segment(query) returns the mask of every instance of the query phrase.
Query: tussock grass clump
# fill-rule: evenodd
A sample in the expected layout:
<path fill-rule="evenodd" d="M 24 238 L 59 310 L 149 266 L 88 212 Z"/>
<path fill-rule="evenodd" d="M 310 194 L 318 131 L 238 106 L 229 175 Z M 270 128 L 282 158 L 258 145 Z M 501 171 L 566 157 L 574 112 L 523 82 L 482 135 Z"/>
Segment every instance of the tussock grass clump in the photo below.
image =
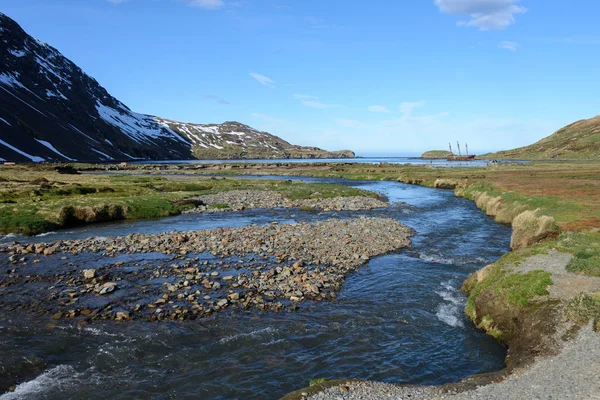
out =
<path fill-rule="evenodd" d="M 434 183 L 433 187 L 437 188 L 446 189 L 455 189 L 462 183 L 457 180 L 450 179 L 438 178 Z"/>
<path fill-rule="evenodd" d="M 488 192 L 483 192 L 476 190 L 461 192 L 461 193 L 475 202 L 478 208 L 484 211 L 489 216 L 493 216 L 496 222 L 500 223 L 511 224 L 516 216 L 517 216 L 528 209 L 527 205 L 514 201 L 506 200 L 500 195 L 496 196 L 488 194 Z"/>
<path fill-rule="evenodd" d="M 600 294 L 596 295 L 592 295 L 583 293 L 572 299 L 567 305 L 565 309 L 565 315 L 566 319 L 580 325 L 586 325 L 590 320 L 594 320 L 594 326 L 596 326 L 600 318 Z"/>
<path fill-rule="evenodd" d="M 533 211 L 524 211 L 513 219 L 512 223 L 513 231 L 511 239 L 511 249 L 515 250 L 526 247 L 546 239 L 556 238 L 560 232 L 560 228 L 553 218 L 545 215 L 539 215 L 539 210 Z"/>
<path fill-rule="evenodd" d="M 58 223 L 62 226 L 66 226 L 77 225 L 85 223 L 104 222 L 125 219 L 127 215 L 127 206 L 125 206 L 114 204 L 100 204 L 102 205 L 90 206 L 74 206 L 72 205 L 60 207 L 58 214 Z"/>
<path fill-rule="evenodd" d="M 483 269 L 475 272 L 463 283 L 461 290 L 468 295 L 465 312 L 474 323 L 478 327 L 497 339 L 503 339 L 504 329 L 499 326 L 489 314 L 518 315 L 524 310 L 531 309 L 534 297 L 548 295 L 547 287 L 552 285 L 551 274 L 542 270 L 531 271 L 527 273 L 515 273 L 506 265 L 518 259 L 512 252 L 505 256 L 506 260 L 502 259 L 495 263 L 487 266 Z"/>

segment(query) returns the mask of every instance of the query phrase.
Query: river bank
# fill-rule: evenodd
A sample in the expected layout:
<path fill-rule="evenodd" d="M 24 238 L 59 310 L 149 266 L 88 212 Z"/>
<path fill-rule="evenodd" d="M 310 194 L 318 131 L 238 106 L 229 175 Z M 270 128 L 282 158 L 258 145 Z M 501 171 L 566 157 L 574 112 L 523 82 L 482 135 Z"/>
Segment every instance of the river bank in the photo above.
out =
<path fill-rule="evenodd" d="M 514 373 L 505 380 L 488 384 L 475 389 L 456 393 L 453 387 L 424 386 L 420 387 L 395 385 L 375 382 L 343 381 L 311 395 L 304 391 L 305 396 L 299 395 L 310 400 L 374 400 L 392 398 L 409 398 L 415 400 L 432 400 L 436 399 L 463 400 L 509 400 L 558 398 L 559 399 L 595 399 L 600 390 L 600 383 L 597 378 L 600 361 L 600 336 L 589 327 L 585 327 L 576 337 L 569 341 L 557 355 L 539 360 L 527 369 Z"/>
<path fill-rule="evenodd" d="M 463 398 L 488 398 L 486 386 L 496 380 L 510 378 L 520 382 L 519 377 L 533 365 L 541 372 L 533 377 L 542 384 L 544 371 L 550 371 L 553 358 L 563 355 L 574 337 L 585 327 L 598 331 L 600 316 L 600 274 L 600 216 L 598 198 L 600 183 L 596 178 L 597 162 L 582 163 L 536 163 L 513 166 L 495 166 L 483 169 L 457 170 L 386 166 L 379 168 L 341 166 L 325 171 L 313 171 L 314 175 L 325 174 L 364 179 L 365 175 L 380 179 L 395 179 L 401 182 L 453 190 L 456 195 L 474 201 L 478 207 L 499 222 L 512 225 L 511 251 L 497 262 L 470 276 L 461 288 L 469 296 L 465 310 L 476 326 L 508 346 L 507 367 L 499 373 L 475 378 L 444 388 L 435 388 L 431 390 L 457 390 L 463 392 Z M 570 382 L 580 382 L 580 368 L 566 368 L 549 389 L 560 393 L 559 387 L 573 388 Z M 588 385 L 565 392 L 568 398 L 580 398 L 581 393 L 594 393 L 595 385 Z M 347 387 L 338 383 L 328 396 L 314 398 L 354 398 L 345 395 Z M 585 354 L 590 341 L 579 341 L 578 354 Z M 591 342 L 598 344 L 598 333 L 590 333 Z M 305 392 L 299 391 L 286 398 L 301 398 Z M 595 357 L 590 365 L 600 369 L 599 361 Z M 431 396 L 425 389 L 420 388 L 413 393 L 418 399 L 421 389 Z M 478 393 L 472 392 L 478 385 L 483 387 Z M 379 394 L 394 390 L 392 385 Z M 514 398 L 527 395 L 517 391 Z M 409 389 L 397 393 L 405 395 Z"/>
<path fill-rule="evenodd" d="M 147 322 L 144 318 L 131 321 L 89 320 L 85 315 L 53 321 L 51 316 L 15 311 L 3 311 L 0 315 L 1 368 L 0 391 L 16 385 L 14 395 L 5 398 L 34 397 L 68 398 L 89 396 L 92 391 L 98 397 L 124 399 L 143 393 L 149 397 L 188 396 L 215 399 L 275 399 L 300 386 L 299 382 L 323 376 L 357 376 L 371 379 L 436 384 L 456 381 L 472 374 L 497 370 L 503 366 L 504 350 L 494 340 L 475 329 L 461 311 L 465 300 L 458 289 L 469 273 L 496 259 L 509 248 L 509 230 L 479 213 L 472 217 L 473 205 L 446 192 L 389 182 L 354 182 L 335 180 L 327 182 L 347 185 L 374 192 L 388 198 L 391 203 L 404 202 L 411 205 L 368 210 L 317 212 L 297 209 L 249 210 L 241 212 L 185 214 L 156 221 L 125 221 L 70 229 L 35 238 L 16 237 L 12 240 L 39 242 L 121 236 L 131 233 L 157 234 L 257 224 L 267 226 L 274 220 L 280 225 L 318 222 L 332 219 L 352 220 L 360 216 L 393 219 L 413 228 L 418 234 L 412 238 L 412 247 L 372 258 L 366 264 L 347 276 L 335 299 L 324 301 L 304 300 L 291 312 L 275 312 L 230 305 L 213 315 L 190 321 Z M 26 254 L 30 265 L 52 275 L 72 270 L 95 269 L 99 272 L 115 269 L 135 271 L 144 268 L 151 270 L 157 265 L 185 264 L 179 254 L 145 253 L 121 254 L 106 258 L 101 253 L 64 253 L 47 256 Z M 220 278 L 236 274 L 237 261 L 252 263 L 260 260 L 221 258 L 206 252 L 199 255 L 188 253 L 187 257 L 200 259 L 194 264 L 210 263 L 210 272 L 219 272 L 219 277 L 208 279 L 222 283 Z M 129 289 L 124 286 L 107 295 L 85 294 L 80 301 L 87 301 L 86 297 L 103 300 L 126 294 Z M 148 304 L 161 298 L 150 293 Z M 286 267 L 269 260 L 269 267 Z M 433 356 L 437 363 L 423 362 Z M 178 302 L 177 296 L 170 296 L 169 301 Z"/>
<path fill-rule="evenodd" d="M 46 164 L 42 165 L 30 165 L 0 166 L 0 234 L 17 234 L 33 235 L 71 227 L 121 220 L 132 220 L 153 219 L 177 215 L 197 205 L 192 202 L 181 201 L 190 198 L 238 190 L 263 191 L 278 197 L 280 203 L 287 201 L 311 200 L 316 201 L 340 197 L 377 197 L 376 194 L 345 186 L 322 183 L 293 182 L 285 180 L 259 180 L 206 177 L 200 176 L 174 176 L 167 178 L 159 176 L 81 174 L 75 169 L 59 165 Z M 326 206 L 333 201 L 329 200 L 322 204 Z M 216 208 L 221 208 L 226 204 L 219 204 Z"/>

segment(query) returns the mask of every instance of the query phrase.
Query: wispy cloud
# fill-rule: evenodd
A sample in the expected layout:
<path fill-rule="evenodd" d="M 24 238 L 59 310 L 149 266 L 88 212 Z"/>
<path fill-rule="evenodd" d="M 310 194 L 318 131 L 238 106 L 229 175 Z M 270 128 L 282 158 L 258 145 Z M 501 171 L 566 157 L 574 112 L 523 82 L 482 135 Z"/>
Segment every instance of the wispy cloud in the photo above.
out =
<path fill-rule="evenodd" d="M 442 12 L 450 14 L 457 14 L 468 15 L 470 19 L 466 21 L 459 21 L 457 25 L 466 26 L 473 26 L 483 30 L 500 30 L 504 29 L 515 22 L 515 15 L 525 13 L 527 9 L 517 4 L 520 0 L 433 0 Z"/>
<path fill-rule="evenodd" d="M 265 86 L 272 88 L 275 88 L 275 81 L 263 75 L 256 73 L 252 72 L 251 74 L 250 72 L 250 76 L 258 82 Z"/>
<path fill-rule="evenodd" d="M 420 108 L 425 106 L 425 101 L 419 101 L 417 102 L 402 102 L 399 106 L 399 110 L 403 113 L 405 117 L 411 117 L 415 109 Z"/>
<path fill-rule="evenodd" d="M 508 50 L 513 52 L 517 51 L 520 46 L 517 42 L 509 41 L 503 41 L 498 44 L 498 46 L 499 48 Z"/>
<path fill-rule="evenodd" d="M 381 105 L 372 105 L 368 107 L 368 111 L 372 112 L 381 113 L 388 113 L 392 112 L 386 107 Z"/>
<path fill-rule="evenodd" d="M 125 0 L 106 0 L 106 1 L 114 4 L 118 4 L 127 1 Z"/>
<path fill-rule="evenodd" d="M 212 10 L 222 8 L 225 4 L 226 3 L 222 0 L 177 0 L 189 5 L 189 6 Z"/>
<path fill-rule="evenodd" d="M 231 103 L 230 102 L 224 99 L 217 96 L 212 95 L 208 94 L 203 94 L 202 97 L 209 100 L 213 100 L 218 103 L 227 105 Z"/>
<path fill-rule="evenodd" d="M 343 107 L 342 105 L 334 104 L 329 104 L 316 101 L 312 100 L 302 100 L 301 103 L 306 106 L 311 108 L 322 109 L 338 108 Z"/>

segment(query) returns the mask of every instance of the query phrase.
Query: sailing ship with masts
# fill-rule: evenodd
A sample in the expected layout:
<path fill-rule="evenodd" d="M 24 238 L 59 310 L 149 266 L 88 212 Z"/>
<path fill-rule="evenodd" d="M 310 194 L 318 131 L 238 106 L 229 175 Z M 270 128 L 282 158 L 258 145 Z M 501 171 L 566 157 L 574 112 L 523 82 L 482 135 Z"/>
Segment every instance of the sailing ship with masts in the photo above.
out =
<path fill-rule="evenodd" d="M 451 144 L 449 142 L 449 148 L 451 155 L 446 159 L 449 161 L 471 161 L 475 159 L 476 155 L 469 155 L 468 146 L 467 142 L 465 145 L 466 151 L 466 155 L 462 155 L 461 153 L 460 146 L 459 142 L 457 140 L 458 155 L 454 154 L 452 150 Z"/>

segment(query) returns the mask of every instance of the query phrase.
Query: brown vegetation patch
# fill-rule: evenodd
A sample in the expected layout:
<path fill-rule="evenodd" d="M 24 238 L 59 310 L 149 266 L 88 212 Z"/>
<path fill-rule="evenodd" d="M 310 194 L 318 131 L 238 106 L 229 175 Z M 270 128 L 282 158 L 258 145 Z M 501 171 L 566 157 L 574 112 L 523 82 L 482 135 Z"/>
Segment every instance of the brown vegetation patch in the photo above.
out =
<path fill-rule="evenodd" d="M 58 221 L 61 226 L 70 226 L 96 222 L 104 222 L 125 219 L 127 212 L 127 207 L 113 204 L 104 204 L 106 205 L 90 206 L 64 206 L 60 208 L 58 215 Z"/>
<path fill-rule="evenodd" d="M 511 249 L 514 250 L 526 247 L 543 240 L 556 238 L 560 233 L 560 229 L 552 217 L 541 215 L 537 211 L 525 211 L 514 218 L 512 222 L 513 231 L 511 239 Z"/>

